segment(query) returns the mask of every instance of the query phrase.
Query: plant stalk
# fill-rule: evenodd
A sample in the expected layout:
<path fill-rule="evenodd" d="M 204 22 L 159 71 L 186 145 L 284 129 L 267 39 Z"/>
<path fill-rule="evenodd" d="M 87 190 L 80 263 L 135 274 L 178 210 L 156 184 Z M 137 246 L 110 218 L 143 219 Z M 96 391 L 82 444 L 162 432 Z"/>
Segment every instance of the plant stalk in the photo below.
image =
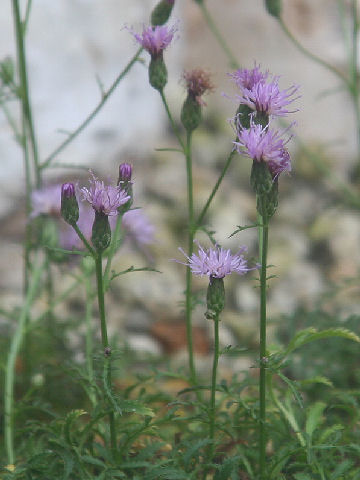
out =
<path fill-rule="evenodd" d="M 211 463 L 214 453 L 215 446 L 214 444 L 216 412 L 216 395 L 217 375 L 217 371 L 219 356 L 219 314 L 214 319 L 214 354 L 212 372 L 211 396 L 210 401 L 210 413 L 209 436 L 211 443 L 209 453 L 209 460 Z"/>

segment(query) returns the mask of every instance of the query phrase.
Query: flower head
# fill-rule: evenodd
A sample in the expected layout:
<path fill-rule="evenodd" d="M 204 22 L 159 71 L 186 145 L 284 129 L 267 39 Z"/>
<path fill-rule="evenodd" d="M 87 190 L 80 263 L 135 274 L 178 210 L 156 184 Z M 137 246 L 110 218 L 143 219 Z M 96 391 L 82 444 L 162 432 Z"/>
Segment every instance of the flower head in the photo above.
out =
<path fill-rule="evenodd" d="M 123 162 L 125 163 L 120 164 L 119 169 L 119 178 L 118 183 L 123 182 L 128 182 L 131 180 L 132 174 L 132 167 L 130 164 Z"/>
<path fill-rule="evenodd" d="M 235 83 L 240 90 L 247 89 L 251 89 L 259 82 L 264 82 L 268 78 L 269 72 L 267 71 L 264 73 L 260 71 L 260 66 L 255 63 L 253 69 L 245 69 L 241 68 L 228 75 L 232 77 Z"/>
<path fill-rule="evenodd" d="M 208 91 L 213 91 L 214 87 L 211 81 L 210 74 L 207 72 L 199 68 L 184 72 L 183 76 L 186 86 L 189 95 L 195 99 L 199 105 L 205 105 L 205 102 L 200 97 Z"/>
<path fill-rule="evenodd" d="M 266 162 L 270 171 L 274 179 L 283 171 L 291 171 L 291 165 L 290 156 L 285 146 L 291 137 L 285 141 L 282 137 L 283 132 L 271 130 L 268 125 L 264 127 L 257 125 L 252 122 L 249 129 L 244 129 L 238 123 L 237 130 L 237 141 L 234 142 L 236 148 L 239 153 L 247 156 L 258 162 Z"/>
<path fill-rule="evenodd" d="M 242 105 L 246 105 L 252 110 L 261 114 L 269 116 L 285 116 L 290 113 L 293 113 L 298 110 L 288 110 L 287 106 L 300 97 L 298 96 L 294 97 L 300 86 L 293 85 L 287 89 L 281 90 L 279 86 L 279 76 L 273 76 L 267 71 L 264 73 L 260 71 L 260 66 L 255 64 L 254 68 L 250 70 L 244 69 L 240 69 L 230 75 L 241 92 L 236 97 L 237 101 Z"/>
<path fill-rule="evenodd" d="M 229 249 L 225 249 L 218 246 L 204 250 L 199 243 L 198 246 L 198 254 L 193 253 L 189 258 L 181 248 L 179 249 L 189 261 L 183 264 L 189 267 L 194 275 L 206 276 L 214 278 L 222 278 L 234 272 L 240 275 L 243 275 L 254 268 L 247 268 L 247 262 L 241 253 L 246 251 L 246 247 L 242 247 L 234 256 Z"/>
<path fill-rule="evenodd" d="M 108 216 L 115 215 L 118 213 L 118 208 L 129 200 L 130 196 L 119 186 L 104 185 L 104 182 L 100 181 L 92 173 L 92 179 L 90 179 L 90 189 L 83 187 L 81 191 L 83 197 L 82 200 L 88 201 L 96 212 L 100 212 Z"/>
<path fill-rule="evenodd" d="M 161 55 L 163 51 L 171 42 L 176 31 L 176 26 L 169 28 L 165 25 L 151 27 L 153 26 L 145 27 L 144 25 L 142 35 L 132 31 L 131 32 L 135 38 L 149 54 L 153 57 L 157 57 Z"/>

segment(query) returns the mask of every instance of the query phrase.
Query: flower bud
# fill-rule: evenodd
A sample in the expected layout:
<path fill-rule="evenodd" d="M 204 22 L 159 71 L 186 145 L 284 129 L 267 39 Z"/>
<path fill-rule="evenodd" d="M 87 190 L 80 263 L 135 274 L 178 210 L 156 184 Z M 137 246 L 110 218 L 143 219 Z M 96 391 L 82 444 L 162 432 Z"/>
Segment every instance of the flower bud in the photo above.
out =
<path fill-rule="evenodd" d="M 218 317 L 218 316 L 224 308 L 225 304 L 225 291 L 223 278 L 218 278 L 211 276 L 210 277 L 209 283 L 207 291 L 207 310 L 204 316 L 208 319 L 214 319 Z"/>
<path fill-rule="evenodd" d="M 151 15 L 151 22 L 152 26 L 157 26 L 165 24 L 169 18 L 173 8 L 175 1 L 176 0 L 161 0 L 155 7 Z"/>
<path fill-rule="evenodd" d="M 95 248 L 98 253 L 102 253 L 110 244 L 111 238 L 111 230 L 108 218 L 108 216 L 102 212 L 95 211 L 95 217 L 94 222 L 92 228 L 92 232 L 91 241 Z"/>
<path fill-rule="evenodd" d="M 152 87 L 160 92 L 162 91 L 165 86 L 167 82 L 167 71 L 165 63 L 164 63 L 162 55 L 158 55 L 156 56 L 152 56 L 149 66 L 149 82 Z"/>
<path fill-rule="evenodd" d="M 184 127 L 187 131 L 189 133 L 196 129 L 200 125 L 202 117 L 201 106 L 199 103 L 192 95 L 188 95 L 182 107 L 181 114 L 181 121 Z"/>
<path fill-rule="evenodd" d="M 76 224 L 79 218 L 79 208 L 75 193 L 75 189 L 74 184 L 70 183 L 64 183 L 61 188 L 61 214 L 63 218 L 68 224 L 72 225 Z"/>
<path fill-rule="evenodd" d="M 282 0 L 265 0 L 265 5 L 267 10 L 269 14 L 277 18 L 280 18 L 282 10 Z"/>
<path fill-rule="evenodd" d="M 130 197 L 128 201 L 119 207 L 118 208 L 118 212 L 123 215 L 126 212 L 131 208 L 133 201 L 133 191 L 131 179 L 132 177 L 132 166 L 127 163 L 122 163 L 119 167 L 119 176 L 117 185 L 120 185 L 122 190 L 126 193 L 126 195 Z"/>
<path fill-rule="evenodd" d="M 257 196 L 257 210 L 262 217 L 267 220 L 273 216 L 278 206 L 278 184 L 277 177 L 273 178 L 267 165 L 264 161 L 260 162 L 253 160 L 250 183 Z"/>

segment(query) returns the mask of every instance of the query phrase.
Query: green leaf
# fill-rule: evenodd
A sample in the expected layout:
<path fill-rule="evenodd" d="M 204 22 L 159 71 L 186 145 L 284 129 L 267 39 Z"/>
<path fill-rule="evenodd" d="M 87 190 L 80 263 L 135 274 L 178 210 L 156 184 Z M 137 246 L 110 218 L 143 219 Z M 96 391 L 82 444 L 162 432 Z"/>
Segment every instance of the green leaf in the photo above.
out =
<path fill-rule="evenodd" d="M 317 402 L 309 408 L 306 421 L 305 430 L 310 439 L 311 439 L 313 434 L 316 429 L 323 421 L 323 412 L 327 405 L 323 402 Z"/>
<path fill-rule="evenodd" d="M 279 377 L 288 385 L 298 403 L 301 409 L 302 407 L 303 409 L 303 403 L 302 399 L 301 394 L 297 388 L 297 386 L 296 382 L 293 381 L 288 378 L 280 372 L 278 372 Z"/>
<path fill-rule="evenodd" d="M 292 339 L 284 353 L 284 357 L 296 349 L 304 345 L 313 341 L 327 338 L 336 337 L 340 337 L 355 341 L 360 343 L 360 338 L 353 332 L 347 329 L 343 328 L 334 328 L 325 330 L 318 332 L 315 328 L 311 327 L 297 333 L 293 339 Z"/>
<path fill-rule="evenodd" d="M 155 414 L 153 410 L 139 402 L 135 400 L 121 400 L 120 403 L 120 407 L 124 412 L 129 413 L 135 413 L 140 415 L 154 417 Z"/>
<path fill-rule="evenodd" d="M 127 273 L 135 272 L 148 271 L 160 273 L 162 273 L 162 272 L 151 267 L 148 267 L 136 268 L 133 266 L 131 266 L 127 269 L 117 273 L 115 272 L 112 273 L 111 280 Z"/>
<path fill-rule="evenodd" d="M 227 238 L 230 238 L 236 234 L 247 229 L 254 228 L 256 228 L 261 226 L 263 225 L 257 224 L 250 224 L 252 225 L 238 226 L 237 225 L 237 229 Z"/>
<path fill-rule="evenodd" d="M 302 473 L 298 473 L 294 475 L 294 479 L 297 480 L 312 480 L 312 479 L 309 475 Z"/>
<path fill-rule="evenodd" d="M 333 383 L 327 378 L 323 376 L 317 376 L 299 381 L 297 382 L 301 385 L 305 385 L 317 383 L 326 385 L 330 387 L 333 387 Z"/>
<path fill-rule="evenodd" d="M 332 435 L 337 432 L 344 430 L 345 428 L 343 425 L 339 424 L 335 424 L 330 427 L 326 428 L 320 435 L 318 444 L 322 444 Z"/>
<path fill-rule="evenodd" d="M 208 445 L 213 442 L 209 439 L 201 439 L 192 444 L 191 443 L 187 445 L 186 446 L 186 452 L 183 457 L 183 460 L 186 467 L 188 467 L 191 461 L 196 455 L 200 455 L 200 451 L 204 446 Z"/>
<path fill-rule="evenodd" d="M 71 439 L 71 435 L 70 432 L 72 424 L 75 420 L 81 416 L 86 415 L 87 415 L 87 411 L 80 409 L 75 409 L 77 410 L 73 410 L 67 414 L 65 421 L 64 428 L 64 435 L 66 440 L 70 445 L 73 443 Z"/>

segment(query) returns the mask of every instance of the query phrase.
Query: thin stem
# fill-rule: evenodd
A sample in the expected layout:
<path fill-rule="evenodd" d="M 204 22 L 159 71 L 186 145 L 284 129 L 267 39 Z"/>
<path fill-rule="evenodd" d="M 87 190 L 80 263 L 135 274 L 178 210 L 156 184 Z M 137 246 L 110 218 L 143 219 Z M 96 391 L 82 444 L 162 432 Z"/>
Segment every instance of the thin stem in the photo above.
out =
<path fill-rule="evenodd" d="M 194 234 L 194 225 L 193 227 L 194 217 L 193 190 L 192 167 L 192 158 L 191 149 L 192 133 L 187 131 L 186 156 L 187 189 L 188 209 L 188 255 L 190 258 L 193 252 Z M 190 268 L 186 268 L 186 296 L 185 303 L 186 325 L 187 343 L 188 349 L 189 369 L 192 383 L 196 384 L 196 374 L 194 362 L 192 328 L 192 274 Z"/>
<path fill-rule="evenodd" d="M 216 193 L 227 171 L 230 166 L 232 159 L 235 153 L 235 150 L 232 150 L 227 159 L 224 167 L 219 178 L 218 179 L 209 197 L 198 218 L 194 226 L 194 230 L 197 230 L 203 221 L 204 218 Z"/>
<path fill-rule="evenodd" d="M 349 82 L 345 76 L 333 66 L 322 59 L 305 48 L 293 35 L 289 30 L 283 20 L 283 19 L 279 18 L 278 20 L 281 27 L 283 31 L 286 35 L 297 48 L 306 56 L 330 71 L 343 81 L 349 89 Z"/>
<path fill-rule="evenodd" d="M 216 409 L 216 402 L 215 404 L 216 396 L 217 375 L 217 371 L 219 356 L 219 316 L 217 315 L 214 319 L 214 354 L 212 372 L 211 396 L 210 401 L 210 413 L 209 436 L 211 442 L 209 454 L 209 461 L 211 462 L 213 457 L 215 445 L 214 442 L 215 431 Z"/>
<path fill-rule="evenodd" d="M 171 113 L 164 93 L 162 89 L 160 92 L 159 91 L 164 106 L 168 117 L 172 127 L 174 133 L 184 153 L 186 153 L 186 151 L 184 143 L 182 139 L 174 121 Z"/>
<path fill-rule="evenodd" d="M 260 360 L 259 398 L 260 406 L 259 418 L 260 422 L 259 429 L 259 456 L 260 478 L 261 480 L 265 480 L 266 454 L 266 323 L 267 315 L 266 308 L 267 286 L 267 262 L 268 240 L 268 221 L 264 216 L 262 219 L 262 241 L 260 244 L 261 269 L 260 274 Z"/>
<path fill-rule="evenodd" d="M 23 33 L 25 36 L 27 28 L 30 16 L 31 9 L 32 5 L 32 0 L 28 0 L 27 2 L 25 16 L 23 24 Z"/>
<path fill-rule="evenodd" d="M 103 92 L 101 100 L 98 104 L 94 109 L 78 127 L 69 135 L 67 139 L 60 144 L 44 161 L 40 166 L 42 169 L 47 167 L 57 155 L 61 152 L 82 132 L 98 113 L 115 90 L 120 82 L 125 76 L 136 62 L 143 49 L 141 46 L 126 66 L 122 71 L 116 78 L 109 88 L 109 89 Z"/>
<path fill-rule="evenodd" d="M 110 276 L 111 266 L 112 260 L 119 246 L 120 235 L 121 229 L 122 219 L 123 215 L 119 213 L 117 216 L 117 220 L 115 229 L 112 235 L 111 242 L 108 251 L 107 261 L 104 273 L 104 286 L 106 292 L 111 280 Z"/>
<path fill-rule="evenodd" d="M 357 137 L 358 155 L 360 160 L 360 116 L 359 93 L 358 70 L 358 31 L 359 25 L 357 0 L 352 0 L 352 15 L 353 19 L 352 38 L 352 45 L 351 68 L 351 92 L 353 99 L 355 112 Z"/>
<path fill-rule="evenodd" d="M 230 63 L 231 68 L 237 69 L 241 67 L 240 66 L 235 56 L 228 45 L 218 28 L 213 19 L 204 2 L 199 2 L 198 5 L 201 10 L 205 20 L 209 28 L 215 37 L 223 51 L 224 51 Z"/>
<path fill-rule="evenodd" d="M 72 226 L 79 237 L 93 257 L 97 256 L 95 250 L 91 246 L 81 231 L 76 223 L 75 222 Z"/>
<path fill-rule="evenodd" d="M 85 345 L 86 355 L 86 365 L 90 386 L 90 390 L 89 397 L 91 402 L 95 407 L 96 401 L 96 396 L 93 390 L 94 377 L 93 356 L 93 339 L 92 316 L 92 308 L 94 296 L 94 293 L 87 270 L 83 269 L 83 280 L 85 288 L 86 301 L 85 304 L 85 312 L 86 334 L 85 339 L 86 347 Z"/>
<path fill-rule="evenodd" d="M 32 303 L 35 297 L 40 281 L 42 273 L 45 267 L 45 263 L 36 266 L 33 270 L 30 284 L 26 295 L 25 302 L 20 314 L 18 324 L 10 345 L 10 349 L 8 355 L 5 373 L 4 404 L 4 426 L 5 446 L 7 454 L 7 462 L 12 465 L 15 463 L 14 438 L 14 397 L 15 369 L 16 359 L 22 343 L 26 330 L 26 325 Z"/>
<path fill-rule="evenodd" d="M 105 358 L 104 359 L 104 378 L 108 391 L 111 392 L 112 385 L 111 372 L 111 352 L 108 337 L 105 311 L 104 292 L 104 287 L 102 267 L 102 255 L 98 251 L 94 258 L 95 262 L 97 285 L 98 303 L 100 319 L 101 331 L 102 344 L 104 351 Z M 109 414 L 109 421 L 110 433 L 111 449 L 114 457 L 116 455 L 117 447 L 116 437 L 115 418 L 114 413 L 112 410 Z"/>
<path fill-rule="evenodd" d="M 27 74 L 25 49 L 23 24 L 21 20 L 18 0 L 12 0 L 15 27 L 15 31 L 17 48 L 17 55 L 20 83 L 21 100 L 22 106 L 23 116 L 26 120 L 26 126 L 29 134 L 29 138 L 33 157 L 35 180 L 37 189 L 41 186 L 41 177 L 39 163 L 37 143 L 32 115 Z"/>

